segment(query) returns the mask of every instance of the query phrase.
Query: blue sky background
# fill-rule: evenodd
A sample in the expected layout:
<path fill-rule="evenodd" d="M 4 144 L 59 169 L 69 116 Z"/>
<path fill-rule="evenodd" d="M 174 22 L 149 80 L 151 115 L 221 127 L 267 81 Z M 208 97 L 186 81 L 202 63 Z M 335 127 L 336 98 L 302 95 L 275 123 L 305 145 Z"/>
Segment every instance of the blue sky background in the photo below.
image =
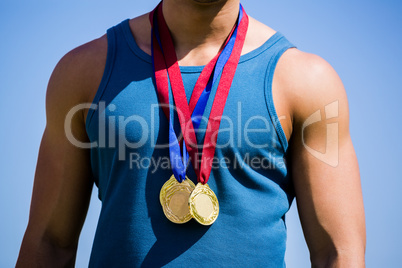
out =
<path fill-rule="evenodd" d="M 367 267 L 398 267 L 402 261 L 402 227 L 401 201 L 402 177 L 400 172 L 401 136 L 402 124 L 400 107 L 401 89 L 402 53 L 400 47 L 402 39 L 402 1 L 379 0 L 331 1 L 278 1 L 244 0 L 243 4 L 248 14 L 283 33 L 302 50 L 320 55 L 332 64 L 343 80 L 349 98 L 351 118 L 351 132 L 360 165 L 367 223 Z M 27 222 L 37 154 L 45 122 L 45 91 L 50 74 L 59 59 L 72 48 L 104 34 L 106 29 L 124 20 L 149 11 L 156 5 L 158 1 L 96 0 L 85 0 L 53 1 L 1 0 L 0 5 L 0 208 L 0 267 L 14 267 Z M 287 258 L 288 267 L 310 267 L 308 251 L 304 241 L 294 203 L 287 219 L 289 232 Z M 82 232 L 77 259 L 77 267 L 87 267 L 100 204 L 94 193 L 86 223 Z"/>

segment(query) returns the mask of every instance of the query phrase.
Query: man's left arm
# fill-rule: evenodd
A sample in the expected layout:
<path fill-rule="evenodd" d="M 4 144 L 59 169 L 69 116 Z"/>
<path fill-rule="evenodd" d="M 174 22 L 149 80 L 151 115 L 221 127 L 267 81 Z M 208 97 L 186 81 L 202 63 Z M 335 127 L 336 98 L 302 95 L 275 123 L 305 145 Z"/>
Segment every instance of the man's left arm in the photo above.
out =
<path fill-rule="evenodd" d="M 303 230 L 310 252 L 312 267 L 364 267 L 365 242 L 365 221 L 362 195 L 358 163 L 349 132 L 349 115 L 347 97 L 341 80 L 329 64 L 317 56 L 293 50 L 285 58 L 286 72 L 291 74 L 292 80 L 288 92 L 291 97 L 292 117 L 292 136 L 289 143 L 289 162 L 290 172 L 294 183 L 297 205 Z"/>

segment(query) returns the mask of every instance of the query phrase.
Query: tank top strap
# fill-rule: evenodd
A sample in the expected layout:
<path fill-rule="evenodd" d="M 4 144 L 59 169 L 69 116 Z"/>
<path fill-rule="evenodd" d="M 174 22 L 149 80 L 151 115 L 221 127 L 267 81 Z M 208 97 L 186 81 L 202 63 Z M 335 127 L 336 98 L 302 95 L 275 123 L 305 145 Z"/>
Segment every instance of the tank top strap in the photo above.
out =
<path fill-rule="evenodd" d="M 265 95 L 267 107 L 273 124 L 276 130 L 279 139 L 285 153 L 287 151 L 288 145 L 287 139 L 284 131 L 280 123 L 280 119 L 277 114 L 274 103 L 273 98 L 272 91 L 272 87 L 275 69 L 280 58 L 289 48 L 296 48 L 289 40 L 278 31 L 273 37 L 274 37 L 272 41 L 273 43 L 270 49 L 270 57 L 268 62 L 265 80 Z"/>
<path fill-rule="evenodd" d="M 90 131 L 90 126 L 94 112 L 98 108 L 93 106 L 98 104 L 102 97 L 109 82 L 112 72 L 115 61 L 117 48 L 117 41 L 116 28 L 120 25 L 115 25 L 117 26 L 112 27 L 107 30 L 107 56 L 106 63 L 102 78 L 99 86 L 92 103 L 91 109 L 89 109 L 86 119 L 86 128 L 87 132 Z"/>

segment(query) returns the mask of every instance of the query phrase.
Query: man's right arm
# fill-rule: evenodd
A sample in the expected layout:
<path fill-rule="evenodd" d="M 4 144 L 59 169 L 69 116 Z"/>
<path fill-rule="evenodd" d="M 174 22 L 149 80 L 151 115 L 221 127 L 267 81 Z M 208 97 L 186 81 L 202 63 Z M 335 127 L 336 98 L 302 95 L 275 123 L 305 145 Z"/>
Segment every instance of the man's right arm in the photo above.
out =
<path fill-rule="evenodd" d="M 85 219 L 90 199 L 93 183 L 90 166 L 89 150 L 77 147 L 70 143 L 65 132 L 64 125 L 68 112 L 76 105 L 91 101 L 99 85 L 106 61 L 107 39 L 103 37 L 78 48 L 67 54 L 57 65 L 50 79 L 47 91 L 46 102 L 46 117 L 47 121 L 40 148 L 35 177 L 28 225 L 25 233 L 16 267 L 74 267 L 76 252 L 80 232 Z M 75 114 L 71 121 L 71 131 L 75 139 L 85 142 L 89 142 L 85 129 L 85 114 L 83 110 Z"/>

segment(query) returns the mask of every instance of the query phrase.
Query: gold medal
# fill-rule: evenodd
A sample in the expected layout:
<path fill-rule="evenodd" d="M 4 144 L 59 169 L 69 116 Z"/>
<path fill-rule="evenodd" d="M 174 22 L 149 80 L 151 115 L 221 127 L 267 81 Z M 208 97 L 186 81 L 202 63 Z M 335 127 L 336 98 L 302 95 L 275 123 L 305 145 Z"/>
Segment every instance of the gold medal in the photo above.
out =
<path fill-rule="evenodd" d="M 191 194 L 195 187 L 194 183 L 186 177 L 186 179 L 180 184 L 172 174 L 170 179 L 164 184 L 160 192 L 160 202 L 162 206 L 165 216 L 171 221 L 175 223 L 180 224 L 188 222 L 192 217 L 189 210 L 188 201 Z"/>
<path fill-rule="evenodd" d="M 214 192 L 210 188 L 207 184 L 198 183 L 197 185 L 191 194 L 189 198 L 189 205 L 190 213 L 194 219 L 198 222 L 203 225 L 212 225 L 218 217 L 219 213 L 219 204 L 216 196 Z"/>

